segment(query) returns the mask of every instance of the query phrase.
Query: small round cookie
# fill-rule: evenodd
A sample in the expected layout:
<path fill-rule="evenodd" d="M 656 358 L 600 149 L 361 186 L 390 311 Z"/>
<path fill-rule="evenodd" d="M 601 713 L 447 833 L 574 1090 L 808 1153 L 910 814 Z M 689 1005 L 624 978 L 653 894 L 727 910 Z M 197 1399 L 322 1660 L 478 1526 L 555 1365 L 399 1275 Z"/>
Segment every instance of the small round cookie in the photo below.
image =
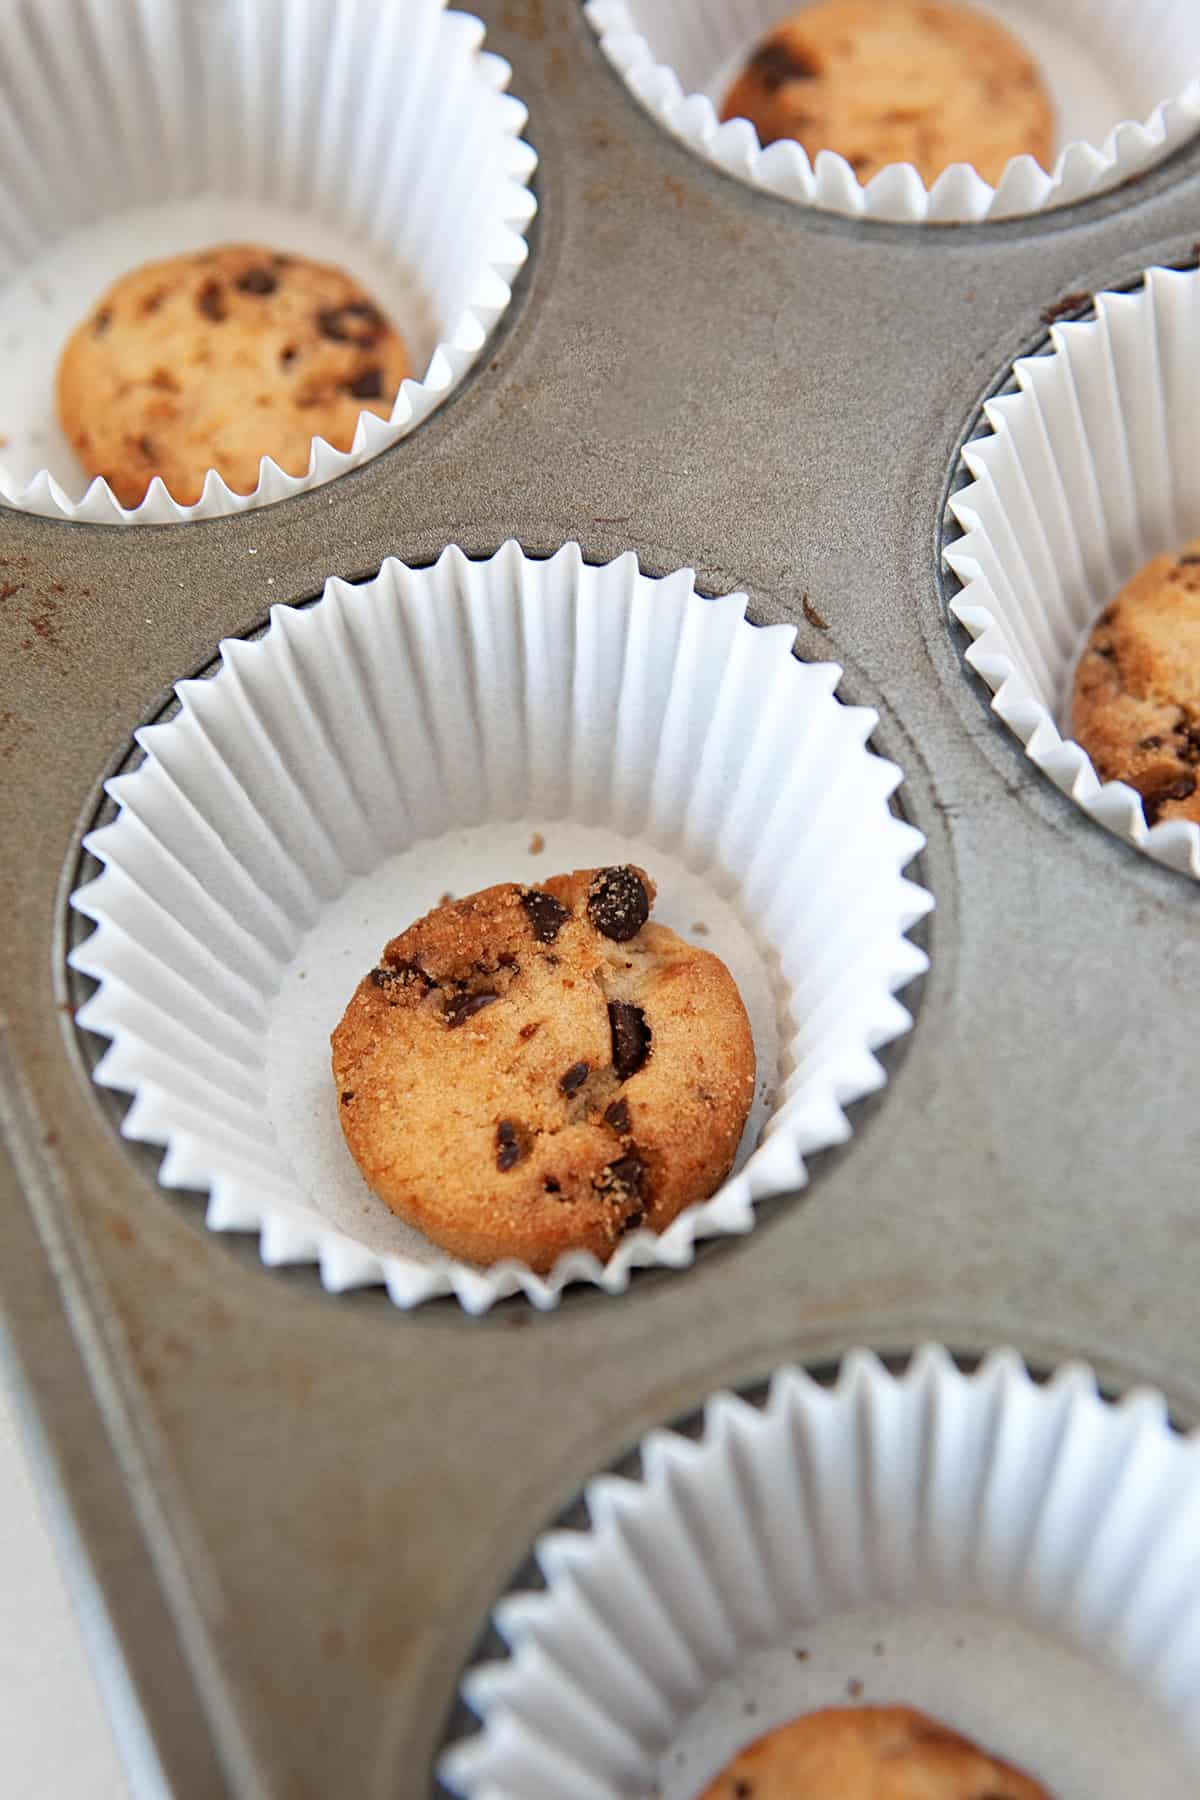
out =
<path fill-rule="evenodd" d="M 896 1706 L 830 1709 L 809 1714 L 765 1735 L 743 1751 L 703 1794 L 700 1800 L 1051 1800 L 1040 1785 L 1010 1766 L 987 1755 L 963 1737 L 914 1709 Z"/>
<path fill-rule="evenodd" d="M 368 1183 L 390 1208 L 451 1254 L 485 1265 L 512 1257 L 543 1273 L 568 1250 L 585 1249 L 605 1260 L 623 1234 L 642 1226 L 661 1231 L 688 1205 L 711 1195 L 729 1172 L 754 1093 L 755 1060 L 749 1022 L 732 976 L 717 958 L 647 920 L 655 889 L 642 869 L 620 866 L 556 876 L 535 889 L 507 883 L 437 908 L 387 944 L 379 965 L 362 980 L 331 1040 L 340 1122 L 350 1151 Z"/>
<path fill-rule="evenodd" d="M 929 0 L 823 0 L 779 24 L 761 44 L 727 94 L 721 118 L 747 117 L 754 125 L 763 146 L 788 138 L 801 142 L 811 159 L 823 148 L 841 153 L 864 183 L 887 164 L 913 163 L 927 186 L 951 163 L 971 163 L 984 179 L 996 184 L 1011 157 L 1029 152 L 1046 168 L 1053 160 L 1053 113 L 1034 62 L 1015 39 L 993 20 L 962 5 Z"/>
<path fill-rule="evenodd" d="M 306 475 L 314 436 L 348 452 L 362 411 L 389 418 L 401 381 L 411 372 L 402 340 L 362 289 L 338 269 L 250 245 L 235 245 L 145 265 L 119 279 L 70 338 L 59 361 L 57 408 L 64 432 L 88 473 L 105 477 L 122 506 L 137 507 L 157 474 L 180 505 L 199 501 L 207 471 L 214 467 L 234 492 L 248 495 L 258 486 L 260 457 L 268 455 L 290 475 Z"/>
<path fill-rule="evenodd" d="M 1160 556 L 1144 567 L 1100 615 L 1078 664 L 1073 691 L 1072 726 L 1074 737 L 1088 752 L 1102 781 L 1124 780 L 1142 795 L 1147 824 L 1176 819 L 1200 822 L 1200 543 L 1199 539 L 1178 553 Z"/>

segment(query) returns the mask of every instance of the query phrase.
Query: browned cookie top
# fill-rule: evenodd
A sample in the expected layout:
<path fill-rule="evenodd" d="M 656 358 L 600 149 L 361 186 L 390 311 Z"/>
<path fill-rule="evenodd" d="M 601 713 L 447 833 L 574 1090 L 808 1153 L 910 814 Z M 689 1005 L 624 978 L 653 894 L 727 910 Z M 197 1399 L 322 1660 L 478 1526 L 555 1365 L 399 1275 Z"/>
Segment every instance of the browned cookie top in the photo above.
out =
<path fill-rule="evenodd" d="M 556 876 L 535 888 L 504 884 L 437 908 L 388 944 L 378 966 L 362 980 L 331 1040 L 342 1132 L 365 1179 L 393 1210 L 451 1253 L 485 1264 L 511 1256 L 541 1271 L 572 1247 L 607 1257 L 622 1235 L 643 1225 L 660 1231 L 686 1206 L 713 1193 L 729 1171 L 753 1096 L 755 1065 L 749 1022 L 733 979 L 720 960 L 648 921 L 655 888 L 643 870 L 623 865 Z"/>
<path fill-rule="evenodd" d="M 1101 779 L 1125 781 L 1141 793 L 1148 824 L 1175 818 L 1200 822 L 1200 539 L 1179 552 L 1158 557 L 1143 568 L 1099 617 L 1076 670 L 1072 714 L 1074 735 L 1090 755 Z"/>
<path fill-rule="evenodd" d="M 925 0 L 823 0 L 782 23 L 764 40 L 726 96 L 721 118 L 748 117 L 764 146 L 788 137 L 801 143 L 812 158 L 823 148 L 841 153 L 864 182 L 889 163 L 912 163 L 928 185 L 951 163 L 970 162 L 989 183 L 998 181 L 1010 157 L 1029 152 L 1048 168 L 1053 160 L 1053 121 L 1049 100 L 1031 57 L 999 24 L 965 6 Z"/>
<path fill-rule="evenodd" d="M 235 245 L 146 265 L 120 278 L 72 335 L 59 362 L 58 409 L 64 431 L 88 472 L 105 476 L 121 504 L 136 507 L 157 474 L 180 505 L 199 501 L 206 472 L 214 467 L 235 493 L 254 492 L 264 454 L 293 476 L 306 474 L 315 435 L 343 451 L 350 449 L 361 412 L 389 417 L 402 379 L 411 373 L 402 340 L 365 292 L 336 268 L 251 245 Z"/>
<path fill-rule="evenodd" d="M 1051 1800 L 1045 1789 L 1026 1775 L 982 1751 L 960 1735 L 914 1709 L 898 1706 L 833 1709 L 811 1713 L 763 1736 L 741 1753 L 704 1793 L 700 1800 Z"/>

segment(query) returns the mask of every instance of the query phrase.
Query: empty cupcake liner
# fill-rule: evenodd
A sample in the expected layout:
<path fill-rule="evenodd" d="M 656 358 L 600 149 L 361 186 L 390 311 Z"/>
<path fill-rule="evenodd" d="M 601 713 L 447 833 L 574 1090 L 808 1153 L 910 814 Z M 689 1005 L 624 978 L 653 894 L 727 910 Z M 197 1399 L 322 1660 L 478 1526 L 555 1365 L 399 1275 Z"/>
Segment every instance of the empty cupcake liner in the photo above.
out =
<path fill-rule="evenodd" d="M 461 1688 L 482 1729 L 444 1754 L 439 1774 L 452 1793 L 475 1800 L 612 1800 L 621 1795 L 692 1800 L 744 1745 L 789 1718 L 832 1704 L 913 1704 L 1040 1779 L 1057 1800 L 1182 1800 L 1195 1793 L 1200 1721 L 1200 1440 L 1173 1433 L 1161 1398 L 1143 1391 L 1115 1405 L 1100 1398 L 1090 1371 L 1071 1364 L 1038 1386 L 1012 1351 L 993 1353 L 974 1375 L 962 1374 L 942 1349 L 924 1348 L 898 1378 L 865 1351 L 848 1355 L 832 1389 L 791 1367 L 777 1373 L 761 1410 L 728 1393 L 709 1400 L 699 1441 L 658 1430 L 640 1444 L 640 1479 L 603 1475 L 587 1485 L 588 1530 L 553 1530 L 534 1546 L 544 1590 L 511 1594 L 493 1613 L 509 1658 L 470 1668 Z"/>
<path fill-rule="evenodd" d="M 1172 153 L 1200 128 L 1200 17 L 1188 0 L 1167 0 L 1153 8 L 1132 8 L 1123 0 L 1064 0 L 1051 11 L 1025 0 L 975 6 L 1003 23 L 1035 57 L 1054 104 L 1059 152 L 1053 171 L 1045 171 L 1032 155 L 1015 156 L 994 188 L 967 164 L 952 165 L 928 188 L 911 164 L 891 164 L 863 185 L 842 155 L 823 149 L 812 162 L 800 144 L 783 140 L 763 149 L 749 120 L 719 121 L 720 106 L 733 78 L 769 29 L 803 8 L 802 0 L 589 0 L 585 9 L 606 54 L 633 93 L 665 127 L 722 170 L 788 200 L 838 213 L 895 222 L 955 223 L 1027 215 L 1080 200 L 1118 185 Z"/>
<path fill-rule="evenodd" d="M 1094 318 L 1052 326 L 1049 352 L 1021 359 L 1013 367 L 1015 389 L 985 403 L 986 430 L 965 445 L 961 461 L 974 480 L 951 496 L 948 505 L 964 535 L 944 547 L 944 559 L 962 585 L 949 607 L 973 639 L 965 659 L 993 691 L 992 708 L 1018 738 L 1032 761 L 1095 821 L 1166 866 L 1200 879 L 1200 825 L 1175 819 L 1148 828 L 1140 794 L 1125 782 L 1101 782 L 1085 749 L 1067 735 L 1075 666 L 1097 616 L 1143 563 L 1200 533 L 1200 272 L 1154 268 L 1135 291 L 1097 295 Z"/>
<path fill-rule="evenodd" d="M 640 575 L 634 554 L 591 568 L 573 543 L 542 563 L 509 543 L 489 561 L 471 562 L 455 547 L 422 571 L 391 561 L 363 586 L 331 580 L 315 605 L 274 609 L 261 639 L 224 642 L 216 675 L 179 683 L 177 716 L 136 733 L 142 765 L 106 785 L 118 816 L 84 840 L 104 871 L 71 897 L 96 928 L 69 960 L 99 984 L 77 1021 L 111 1040 L 95 1079 L 133 1096 L 121 1129 L 126 1137 L 166 1148 L 158 1178 L 165 1187 L 207 1190 L 210 1228 L 257 1232 L 266 1263 L 316 1263 L 329 1290 L 382 1282 L 400 1307 L 451 1292 L 472 1312 L 516 1291 L 549 1308 L 572 1280 L 622 1292 L 638 1265 L 687 1266 L 701 1237 L 751 1230 L 756 1199 L 802 1187 L 806 1155 L 850 1136 L 845 1107 L 886 1080 L 874 1052 L 912 1024 L 895 993 L 927 966 L 905 934 L 933 901 L 901 873 L 924 840 L 889 807 L 901 772 L 866 748 L 877 714 L 834 699 L 839 669 L 795 660 L 791 627 L 756 628 L 745 619 L 745 596 L 701 599 L 687 569 L 657 581 Z M 329 1033 L 385 942 L 442 898 L 513 878 L 534 883 L 560 870 L 629 861 L 650 869 L 660 888 L 654 917 L 722 956 L 739 984 L 754 1030 L 760 1084 L 733 1175 L 713 1198 L 681 1215 L 664 1234 L 633 1233 L 607 1263 L 573 1252 L 545 1278 L 514 1262 L 481 1269 L 453 1261 L 391 1215 L 366 1187 L 343 1144 L 329 1064 Z"/>
<path fill-rule="evenodd" d="M 461 382 L 508 303 L 536 203 L 528 186 L 537 158 L 521 137 L 527 111 L 507 93 L 509 65 L 481 49 L 483 26 L 436 0 L 381 7 L 372 0 L 215 0 L 201 7 L 173 0 L 44 0 L 3 9 L 0 26 L 0 501 L 48 517 L 108 524 L 180 522 L 245 511 L 319 486 L 383 451 L 417 426 Z M 237 495 L 210 469 L 199 503 L 180 506 L 156 477 L 141 506 L 123 509 L 105 481 L 86 476 L 57 421 L 55 373 L 66 339 L 116 277 L 148 261 L 223 243 L 247 241 L 336 264 L 360 280 L 402 333 L 419 378 L 404 381 L 389 420 L 364 411 L 348 453 L 314 437 L 307 474 L 289 475 L 264 456 L 255 492 Z"/>

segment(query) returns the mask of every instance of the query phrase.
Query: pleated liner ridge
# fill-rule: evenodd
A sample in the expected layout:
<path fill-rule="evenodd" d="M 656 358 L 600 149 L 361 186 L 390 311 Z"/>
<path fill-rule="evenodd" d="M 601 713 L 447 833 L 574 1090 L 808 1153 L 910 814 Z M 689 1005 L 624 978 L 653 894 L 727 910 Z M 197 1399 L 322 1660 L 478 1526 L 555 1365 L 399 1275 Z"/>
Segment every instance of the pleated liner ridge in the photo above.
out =
<path fill-rule="evenodd" d="M 796 1367 L 777 1371 L 761 1410 L 726 1392 L 709 1400 L 700 1442 L 657 1430 L 640 1445 L 641 1479 L 601 1476 L 586 1487 L 589 1529 L 549 1532 L 534 1547 L 545 1590 L 515 1594 L 498 1605 L 493 1620 L 511 1655 L 469 1671 L 462 1692 L 483 1728 L 444 1756 L 440 1774 L 453 1793 L 479 1800 L 602 1800 L 652 1791 L 654 1772 L 694 1707 L 753 1650 L 782 1645 L 829 1616 L 878 1604 L 965 1603 L 1026 1621 L 1124 1674 L 1174 1715 L 1189 1742 L 1200 1749 L 1200 1568 L 1193 1550 L 1200 1521 L 1200 1441 L 1172 1433 L 1161 1397 L 1143 1392 L 1115 1406 L 1099 1398 L 1090 1370 L 1069 1364 L 1046 1385 L 1035 1384 L 1013 1352 L 993 1353 L 974 1376 L 963 1375 L 942 1349 L 927 1346 L 897 1378 L 866 1351 L 847 1356 L 835 1386 L 825 1389 Z"/>
<path fill-rule="evenodd" d="M 6 8 L 0 31 L 0 280 L 15 277 L 47 247 L 109 215 L 213 194 L 278 206 L 294 215 L 329 221 L 413 275 L 436 321 L 438 345 L 421 377 L 403 382 L 389 421 L 363 412 L 351 450 L 343 453 L 317 438 L 307 475 L 291 477 L 265 458 L 254 494 L 235 495 L 213 470 L 197 505 L 178 506 L 158 479 L 139 508 L 124 510 L 99 477 L 80 499 L 44 471 L 19 489 L 0 472 L 0 500 L 44 515 L 103 523 L 162 523 L 245 510 L 307 490 L 373 457 L 413 429 L 462 380 L 510 298 L 510 282 L 526 258 L 525 232 L 536 207 L 528 185 L 537 158 L 520 136 L 528 116 L 522 104 L 504 92 L 512 71 L 501 58 L 482 51 L 483 25 L 435 0 L 380 7 L 375 0 L 219 0 L 201 7 L 181 0 L 44 0 L 37 6 Z"/>
<path fill-rule="evenodd" d="M 905 934 L 933 901 L 901 872 L 924 840 L 888 806 L 901 773 L 865 747 L 877 715 L 834 699 L 839 669 L 795 660 L 792 628 L 750 626 L 743 596 L 700 599 L 687 570 L 657 581 L 642 576 L 631 552 L 604 567 L 585 566 L 575 544 L 538 563 L 509 543 L 489 562 L 470 562 L 454 547 L 419 572 L 392 561 L 362 587 L 334 580 L 308 609 L 274 608 L 263 638 L 223 643 L 215 678 L 180 682 L 178 716 L 136 733 L 145 761 L 107 786 L 119 816 L 85 840 L 104 871 L 71 898 L 96 927 L 70 961 L 99 984 L 78 1022 L 112 1040 L 95 1078 L 132 1095 L 124 1135 L 165 1147 L 160 1182 L 208 1192 L 212 1228 L 259 1231 L 266 1261 L 316 1261 L 330 1289 L 383 1281 L 400 1306 L 451 1291 L 475 1311 L 518 1289 L 545 1307 L 574 1279 L 621 1291 L 639 1263 L 688 1264 L 699 1236 L 751 1230 L 754 1200 L 804 1185 L 804 1156 L 849 1136 L 845 1107 L 885 1082 L 875 1052 L 912 1023 L 894 993 L 927 966 Z M 757 1149 L 712 1199 L 680 1216 L 663 1235 L 633 1234 L 604 1266 L 588 1254 L 565 1256 L 547 1279 L 513 1263 L 479 1271 L 441 1256 L 431 1264 L 377 1255 L 330 1225 L 279 1141 L 266 1090 L 264 1048 L 282 975 L 303 941 L 309 960 L 325 907 L 397 852 L 485 822 L 528 819 L 604 826 L 617 847 L 631 837 L 671 854 L 735 908 L 771 971 L 782 1054 L 774 1106 Z M 378 943 L 399 927 L 381 919 Z"/>
<path fill-rule="evenodd" d="M 962 461 L 973 480 L 949 499 L 962 535 L 944 549 L 945 560 L 962 586 L 949 605 L 972 639 L 965 659 L 993 691 L 992 709 L 1021 742 L 1032 761 L 1094 820 L 1161 863 L 1200 880 L 1200 825 L 1175 819 L 1148 828 L 1140 795 L 1124 782 L 1101 782 L 1085 749 L 1068 735 L 1074 664 L 1097 616 L 1143 563 L 1200 533 L 1200 272 L 1157 268 L 1132 292 L 1099 294 L 1093 318 L 1053 326 L 1049 353 L 1024 358 L 1013 367 L 1015 389 L 985 404 L 986 430 L 965 446 Z"/>

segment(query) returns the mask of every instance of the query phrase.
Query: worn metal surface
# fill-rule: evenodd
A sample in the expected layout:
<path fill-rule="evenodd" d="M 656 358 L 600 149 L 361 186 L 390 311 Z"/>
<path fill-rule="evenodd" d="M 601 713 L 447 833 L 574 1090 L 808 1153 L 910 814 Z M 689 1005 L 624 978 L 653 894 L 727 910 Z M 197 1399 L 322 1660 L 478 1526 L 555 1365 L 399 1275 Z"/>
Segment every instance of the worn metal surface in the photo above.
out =
<path fill-rule="evenodd" d="M 1157 1382 L 1185 1422 L 1200 1419 L 1198 1140 L 1192 1071 L 1200 965 L 1197 889 L 1112 841 L 1035 774 L 965 674 L 936 573 L 939 521 L 957 447 L 985 391 L 1013 356 L 1042 336 L 1041 310 L 1061 296 L 1187 256 L 1200 224 L 1200 145 L 1115 195 L 1029 223 L 946 230 L 862 226 L 797 210 L 726 180 L 660 134 L 605 64 L 574 0 L 480 0 L 492 46 L 510 59 L 541 161 L 533 256 L 510 316 L 472 382 L 408 442 L 344 480 L 276 508 L 212 524 L 109 532 L 0 513 L 4 1105 L 12 1162 L 1 1169 L 0 1281 L 10 1342 L 37 1413 L 78 1568 L 99 1578 L 131 1681 L 175 1795 L 377 1800 L 423 1795 L 461 1661 L 536 1530 L 648 1426 L 791 1358 L 826 1358 L 856 1342 L 896 1351 L 934 1335 L 965 1351 L 1006 1340 L 1042 1364 L 1081 1353 L 1115 1386 Z M 254 628 L 271 603 L 315 594 L 328 574 L 366 575 L 388 554 L 426 561 L 450 541 L 486 554 L 510 534 L 535 553 L 576 537 L 593 560 L 633 546 L 652 573 L 691 563 L 706 590 L 748 589 L 756 618 L 797 620 L 799 653 L 845 664 L 844 697 L 879 707 L 878 745 L 905 767 L 904 807 L 930 838 L 921 873 L 938 897 L 915 1033 L 892 1057 L 888 1090 L 857 1113 L 854 1142 L 819 1164 L 804 1198 L 772 1206 L 751 1238 L 708 1251 L 690 1273 L 645 1278 L 622 1300 L 579 1291 L 546 1318 L 510 1303 L 481 1321 L 439 1304 L 405 1317 L 378 1295 L 327 1298 L 309 1272 L 265 1272 L 250 1249 L 204 1234 L 197 1204 L 158 1192 L 151 1158 L 118 1140 L 119 1107 L 89 1085 L 64 964 L 65 903 L 102 780 L 176 679 L 206 664 L 221 636 Z M 804 590 L 830 626 L 823 634 L 802 616 Z"/>

